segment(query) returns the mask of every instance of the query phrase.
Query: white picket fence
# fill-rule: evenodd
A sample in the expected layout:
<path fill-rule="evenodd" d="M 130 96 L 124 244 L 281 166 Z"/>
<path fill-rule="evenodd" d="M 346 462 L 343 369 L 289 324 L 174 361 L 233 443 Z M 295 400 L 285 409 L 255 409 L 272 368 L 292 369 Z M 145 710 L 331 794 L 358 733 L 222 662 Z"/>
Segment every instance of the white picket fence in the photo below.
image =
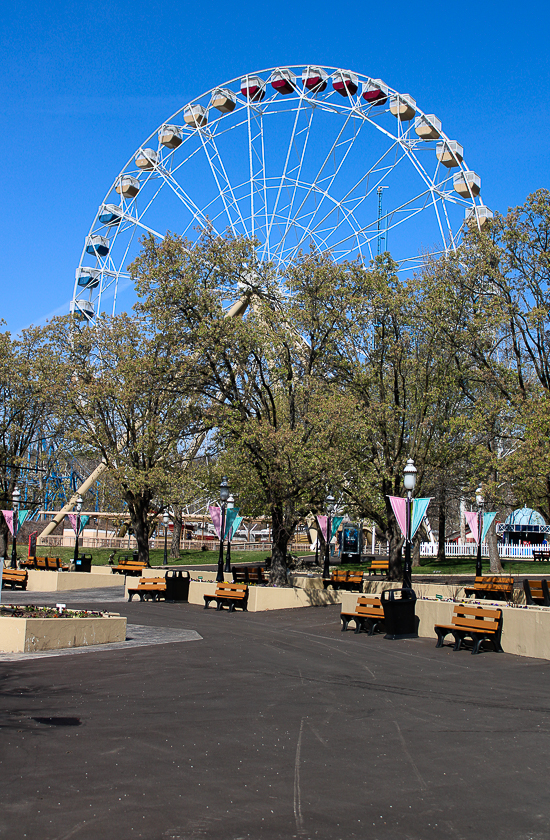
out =
<path fill-rule="evenodd" d="M 533 548 L 540 550 L 541 546 L 527 546 L 499 545 L 498 550 L 499 556 L 503 558 L 515 558 L 532 559 L 533 555 Z M 477 543 L 467 544 L 445 543 L 445 553 L 447 557 L 469 556 L 474 557 L 477 555 Z M 438 543 L 421 543 L 420 552 L 421 556 L 426 557 L 436 556 L 438 551 Z M 489 557 L 488 544 L 482 543 L 482 557 Z"/>

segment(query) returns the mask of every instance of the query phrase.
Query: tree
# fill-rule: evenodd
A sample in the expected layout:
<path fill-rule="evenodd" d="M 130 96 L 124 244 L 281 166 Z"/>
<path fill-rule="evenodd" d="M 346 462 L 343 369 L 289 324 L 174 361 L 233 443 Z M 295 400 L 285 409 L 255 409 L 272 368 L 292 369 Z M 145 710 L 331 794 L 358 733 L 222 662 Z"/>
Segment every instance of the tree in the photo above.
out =
<path fill-rule="evenodd" d="M 50 325 L 50 350 L 56 361 L 56 375 L 51 387 L 56 396 L 58 414 L 64 418 L 67 436 L 79 450 L 102 458 L 127 505 L 141 560 L 149 560 L 148 540 L 151 523 L 163 509 L 161 500 L 170 497 L 175 476 L 179 476 L 187 459 L 186 453 L 191 441 L 204 427 L 200 413 L 181 389 L 181 377 L 176 388 L 170 339 L 154 329 L 147 318 L 121 315 L 100 320 L 94 328 L 79 331 L 69 319 L 57 319 Z"/>
<path fill-rule="evenodd" d="M 33 460 L 33 472 L 29 470 L 31 449 L 37 452 L 40 438 L 47 437 L 49 444 L 56 444 L 60 436 L 60 430 L 51 406 L 51 360 L 44 350 L 46 328 L 31 328 L 23 331 L 19 337 L 13 338 L 9 332 L 0 333 L 0 508 L 5 509 L 11 508 L 13 491 L 16 485 L 23 485 L 27 493 L 21 499 L 30 508 L 37 507 L 43 500 L 41 485 L 51 466 L 48 458 L 37 454 Z M 0 523 L 0 555 L 7 557 L 8 527 L 2 516 Z M 37 471 L 40 479 L 34 483 L 30 480 Z"/>
<path fill-rule="evenodd" d="M 273 538 L 272 579 L 279 583 L 286 581 L 286 550 L 297 524 L 312 509 L 322 509 L 336 456 L 333 445 L 339 420 L 337 404 L 340 395 L 333 382 L 331 361 L 336 353 L 339 328 L 345 325 L 356 266 L 337 266 L 325 256 L 305 256 L 276 276 L 272 267 L 257 260 L 254 242 L 229 236 L 224 239 L 206 233 L 195 247 L 177 237 L 167 237 L 161 244 L 150 238 L 132 268 L 143 301 L 142 309 L 152 317 L 159 330 L 172 336 L 183 370 L 192 358 L 194 389 L 215 432 L 211 444 L 218 462 L 217 469 L 226 471 L 239 495 L 239 503 L 251 515 L 266 513 L 271 516 Z M 244 295 L 253 301 L 245 318 L 227 318 L 223 304 Z"/>

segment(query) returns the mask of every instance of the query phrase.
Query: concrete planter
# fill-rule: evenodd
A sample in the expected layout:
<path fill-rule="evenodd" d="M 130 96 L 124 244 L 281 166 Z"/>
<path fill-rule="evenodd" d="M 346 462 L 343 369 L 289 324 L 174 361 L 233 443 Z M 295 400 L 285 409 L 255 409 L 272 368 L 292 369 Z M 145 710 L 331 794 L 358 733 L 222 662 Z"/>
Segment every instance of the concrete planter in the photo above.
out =
<path fill-rule="evenodd" d="M 301 587 L 283 588 L 251 585 L 249 589 L 248 602 L 248 611 L 252 612 L 315 606 L 324 606 L 341 603 L 342 592 L 329 590 L 325 591 L 315 587 L 306 589 Z M 204 594 L 214 594 L 216 587 L 215 582 L 197 581 L 191 581 L 189 593 L 189 603 L 204 605 Z"/>
<path fill-rule="evenodd" d="M 92 573 L 80 572 L 36 570 L 32 569 L 28 571 L 27 592 L 56 592 L 123 585 L 124 580 L 121 576 L 112 574 L 111 569 L 107 567 L 92 567 Z M 4 593 L 10 590 L 3 590 Z"/>
<path fill-rule="evenodd" d="M 126 618 L 114 614 L 110 615 L 79 618 L 19 618 L 7 616 L 0 617 L 0 652 L 32 652 L 120 642 L 126 640 Z"/>

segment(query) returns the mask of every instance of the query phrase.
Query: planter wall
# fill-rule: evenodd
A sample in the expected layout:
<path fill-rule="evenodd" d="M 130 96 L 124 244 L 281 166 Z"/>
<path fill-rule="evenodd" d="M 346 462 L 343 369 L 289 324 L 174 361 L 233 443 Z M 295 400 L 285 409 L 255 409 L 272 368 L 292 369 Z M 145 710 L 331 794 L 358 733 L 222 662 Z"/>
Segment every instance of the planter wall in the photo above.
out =
<path fill-rule="evenodd" d="M 248 611 L 252 612 L 315 606 L 324 606 L 341 603 L 342 592 L 329 590 L 325 591 L 317 588 L 305 589 L 300 587 L 288 588 L 283 588 L 255 586 L 249 586 Z M 214 594 L 216 587 L 215 583 L 191 581 L 189 595 L 189 603 L 204 606 L 204 594 Z"/>
<path fill-rule="evenodd" d="M 32 652 L 120 642 L 126 640 L 126 618 L 118 615 L 111 615 L 103 617 L 75 618 L 26 618 L 0 617 L 0 652 Z"/>
<path fill-rule="evenodd" d="M 94 566 L 91 573 L 81 572 L 62 572 L 31 569 L 28 573 L 27 592 L 46 592 L 65 591 L 123 585 L 124 581 L 119 575 L 113 575 L 109 567 L 96 567 L 103 571 L 94 572 Z M 6 600 L 5 593 L 11 591 L 4 588 L 2 598 Z"/>

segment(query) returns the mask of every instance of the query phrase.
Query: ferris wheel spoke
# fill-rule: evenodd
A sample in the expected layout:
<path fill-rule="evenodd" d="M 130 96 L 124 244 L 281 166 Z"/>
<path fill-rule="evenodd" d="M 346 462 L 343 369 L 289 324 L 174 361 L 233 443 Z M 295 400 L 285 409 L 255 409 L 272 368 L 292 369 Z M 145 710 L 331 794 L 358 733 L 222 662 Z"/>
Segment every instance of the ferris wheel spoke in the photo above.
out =
<path fill-rule="evenodd" d="M 202 212 L 171 173 L 159 168 L 159 172 L 166 183 L 185 206 L 192 215 L 194 220 L 202 227 L 209 227 L 211 223 Z M 214 229 L 214 233 L 218 234 L 218 231 Z"/>
<path fill-rule="evenodd" d="M 348 152 L 351 147 L 349 144 L 349 138 L 346 142 L 341 140 L 347 127 L 352 115 L 348 114 L 343 126 L 338 133 L 329 151 L 322 162 L 317 173 L 292 219 L 289 217 L 289 222 L 279 244 L 279 252 L 285 244 L 287 236 L 292 228 L 294 219 L 298 217 L 307 201 L 318 186 L 322 174 L 329 161 L 336 152 L 337 149 L 343 144 L 348 144 L 348 149 L 338 167 L 330 182 L 331 184 L 339 171 Z M 302 241 L 306 238 L 302 236 Z"/>
<path fill-rule="evenodd" d="M 235 224 L 240 222 L 241 228 L 241 233 L 247 234 L 247 229 L 240 208 L 230 181 L 213 135 L 206 139 L 201 134 L 204 150 L 206 155 L 221 198 L 226 212 L 233 235 L 237 235 Z M 236 215 L 236 220 L 234 221 L 231 211 Z M 229 203 L 226 198 L 227 192 L 230 197 Z M 213 154 L 210 154 L 209 147 L 211 145 Z"/>

